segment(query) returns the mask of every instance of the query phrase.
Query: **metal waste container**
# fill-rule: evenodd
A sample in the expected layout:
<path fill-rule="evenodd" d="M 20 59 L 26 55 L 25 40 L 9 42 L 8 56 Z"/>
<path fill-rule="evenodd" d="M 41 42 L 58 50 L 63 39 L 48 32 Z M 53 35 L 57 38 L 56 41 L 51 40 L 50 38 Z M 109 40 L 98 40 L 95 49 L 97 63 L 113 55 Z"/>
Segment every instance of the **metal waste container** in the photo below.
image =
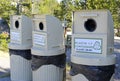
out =
<path fill-rule="evenodd" d="M 10 29 L 10 41 L 9 46 L 10 60 L 11 74 L 10 72 L 11 76 L 11 81 L 32 81 L 32 77 L 31 62 L 31 55 L 32 39 L 32 20 L 29 18 L 23 15 L 13 15 L 12 17 L 11 15 L 10 22 L 11 20 L 10 26 L 11 24 Z"/>
<path fill-rule="evenodd" d="M 33 20 L 33 46 L 31 50 L 32 52 L 32 67 L 33 77 L 33 81 L 63 81 L 65 76 L 65 48 L 63 42 L 63 30 L 61 22 L 55 17 L 50 15 L 34 15 Z"/>
<path fill-rule="evenodd" d="M 72 40 L 72 44 L 71 65 L 71 71 L 72 81 L 110 81 L 111 78 L 114 72 L 115 65 L 115 61 L 116 57 L 113 53 L 114 51 L 114 30 L 112 17 L 109 11 L 107 10 L 84 10 L 82 11 L 77 11 L 73 13 L 73 27 Z"/>

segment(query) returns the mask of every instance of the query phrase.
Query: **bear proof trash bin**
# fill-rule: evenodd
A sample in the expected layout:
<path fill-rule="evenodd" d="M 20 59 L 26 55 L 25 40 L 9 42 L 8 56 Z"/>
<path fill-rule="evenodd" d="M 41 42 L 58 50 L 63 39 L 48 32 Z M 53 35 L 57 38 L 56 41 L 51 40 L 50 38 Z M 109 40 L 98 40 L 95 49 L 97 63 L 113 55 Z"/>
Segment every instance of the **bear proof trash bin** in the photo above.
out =
<path fill-rule="evenodd" d="M 81 11 L 77 11 L 73 13 L 73 25 L 72 42 L 72 46 L 71 63 L 72 61 L 71 67 L 71 71 L 72 81 L 110 81 L 111 78 L 114 73 L 115 66 L 115 62 L 116 56 L 113 54 L 114 50 L 114 33 L 113 22 L 112 17 L 109 11 L 107 10 L 85 10 Z"/>
<path fill-rule="evenodd" d="M 64 80 L 65 74 L 65 48 L 63 42 L 63 31 L 62 24 L 56 17 L 49 15 L 34 15 L 33 20 L 33 46 L 31 50 L 32 52 L 32 69 L 33 77 L 33 81 L 66 81 Z"/>
<path fill-rule="evenodd" d="M 32 39 L 32 20 L 29 18 L 23 15 L 12 15 L 10 21 L 11 21 L 10 26 L 11 24 L 10 31 L 10 41 L 9 46 L 10 60 L 11 74 L 10 72 L 11 76 L 11 81 L 32 81 L 32 76 L 31 61 L 31 55 Z"/>

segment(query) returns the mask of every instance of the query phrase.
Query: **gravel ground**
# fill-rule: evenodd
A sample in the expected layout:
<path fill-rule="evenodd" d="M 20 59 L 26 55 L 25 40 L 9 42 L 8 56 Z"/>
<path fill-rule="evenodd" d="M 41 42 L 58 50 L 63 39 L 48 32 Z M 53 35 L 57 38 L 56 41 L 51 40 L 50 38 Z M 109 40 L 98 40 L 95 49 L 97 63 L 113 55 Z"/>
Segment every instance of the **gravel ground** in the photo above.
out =
<path fill-rule="evenodd" d="M 120 38 L 115 39 L 114 47 L 116 48 L 114 49 L 116 55 L 117 55 L 117 61 L 116 61 L 115 77 L 114 78 L 115 78 L 115 81 L 120 81 Z M 2 56 L 0 55 L 0 77 L 1 75 L 9 73 L 10 70 L 10 64 L 9 64 L 9 56 Z M 10 77 L 0 78 L 0 81 L 10 81 Z M 67 71 L 67 76 L 66 76 L 67 80 L 66 81 L 72 81 L 70 79 L 69 71 Z M 69 61 L 69 59 L 67 59 Z M 1 55 L 1 52 L 0 52 Z M 70 53 L 70 52 L 67 52 Z M 69 54 L 68 57 L 69 57 Z M 70 50 L 69 50 L 70 51 Z"/>

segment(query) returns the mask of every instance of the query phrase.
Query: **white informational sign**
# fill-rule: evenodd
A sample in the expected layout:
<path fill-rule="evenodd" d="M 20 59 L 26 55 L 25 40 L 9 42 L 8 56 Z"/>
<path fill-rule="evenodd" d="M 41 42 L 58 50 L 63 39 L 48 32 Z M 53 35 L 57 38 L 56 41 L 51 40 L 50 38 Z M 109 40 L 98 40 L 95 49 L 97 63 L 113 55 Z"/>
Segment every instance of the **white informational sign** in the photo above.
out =
<path fill-rule="evenodd" d="M 21 39 L 21 37 L 20 32 L 17 32 L 11 31 L 11 42 L 16 43 L 20 43 Z"/>
<path fill-rule="evenodd" d="M 100 39 L 84 39 L 76 38 L 74 42 L 75 46 L 75 50 L 76 52 L 89 53 L 94 53 L 101 54 L 102 52 L 102 40 Z"/>
<path fill-rule="evenodd" d="M 45 35 L 35 34 L 33 36 L 33 44 L 38 45 L 44 46 L 45 44 L 46 39 L 45 41 L 46 37 Z"/>

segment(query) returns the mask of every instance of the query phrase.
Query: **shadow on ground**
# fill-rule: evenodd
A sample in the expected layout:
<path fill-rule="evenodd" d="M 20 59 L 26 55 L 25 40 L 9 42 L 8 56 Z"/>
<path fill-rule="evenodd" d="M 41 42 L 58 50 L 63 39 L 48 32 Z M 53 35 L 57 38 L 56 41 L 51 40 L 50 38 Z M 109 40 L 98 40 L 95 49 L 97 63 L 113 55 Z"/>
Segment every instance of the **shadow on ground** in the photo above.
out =
<path fill-rule="evenodd" d="M 0 78 L 9 77 L 10 75 L 10 69 L 6 68 L 7 69 L 0 67 Z"/>
<path fill-rule="evenodd" d="M 116 39 L 115 41 L 114 39 L 114 54 L 116 54 L 116 63 L 115 74 L 114 78 L 117 80 L 120 80 L 120 40 Z"/>
<path fill-rule="evenodd" d="M 10 81 L 10 69 L 6 68 L 8 69 L 5 69 L 1 67 L 0 68 L 0 81 Z"/>

